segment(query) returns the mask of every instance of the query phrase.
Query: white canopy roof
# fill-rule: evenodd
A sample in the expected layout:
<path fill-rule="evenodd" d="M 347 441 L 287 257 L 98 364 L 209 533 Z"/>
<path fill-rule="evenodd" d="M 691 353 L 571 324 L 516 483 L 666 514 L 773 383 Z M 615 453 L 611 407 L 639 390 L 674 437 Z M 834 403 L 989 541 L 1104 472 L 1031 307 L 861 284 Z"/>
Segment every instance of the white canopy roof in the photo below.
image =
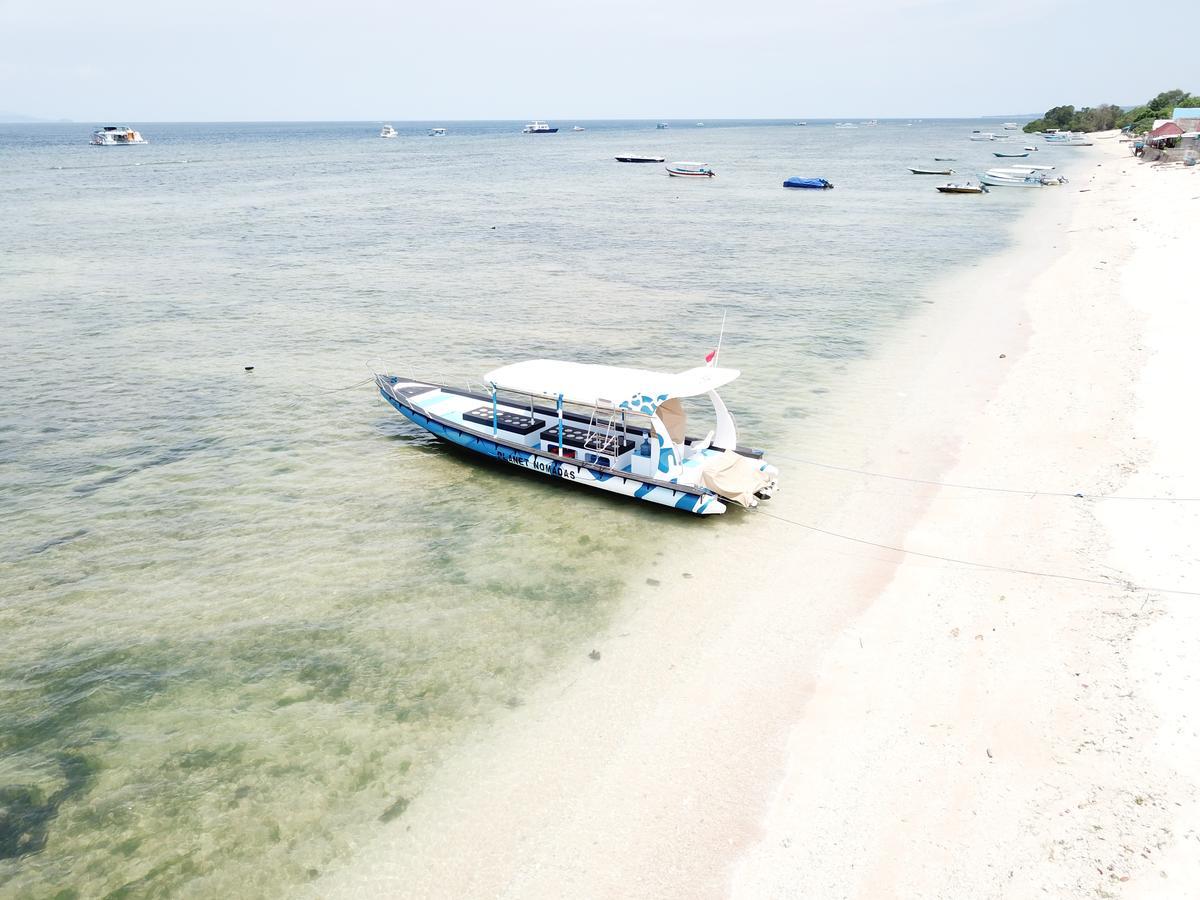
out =
<path fill-rule="evenodd" d="M 667 373 L 638 369 L 550 360 L 530 360 L 501 367 L 484 375 L 484 380 L 500 389 L 549 397 L 563 396 L 566 401 L 592 406 L 605 404 L 649 415 L 664 401 L 673 397 L 686 397 L 704 394 L 731 382 L 740 375 L 740 371 L 728 368 L 698 367 L 679 373 Z"/>

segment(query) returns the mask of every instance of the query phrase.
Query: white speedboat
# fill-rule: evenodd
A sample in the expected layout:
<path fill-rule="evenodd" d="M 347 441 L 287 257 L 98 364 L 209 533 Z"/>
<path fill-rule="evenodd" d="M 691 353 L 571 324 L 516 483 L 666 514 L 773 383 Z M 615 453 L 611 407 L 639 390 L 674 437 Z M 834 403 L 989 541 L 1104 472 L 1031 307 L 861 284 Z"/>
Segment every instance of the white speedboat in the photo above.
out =
<path fill-rule="evenodd" d="M 144 144 L 148 143 L 139 132 L 127 126 L 105 126 L 93 132 L 90 141 L 91 145 L 104 146 L 114 146 Z"/>
<path fill-rule="evenodd" d="M 443 127 L 437 127 L 429 129 L 428 134 L 430 136 L 446 136 L 447 132 L 447 129 Z"/>
<path fill-rule="evenodd" d="M 549 126 L 547 123 L 535 120 L 535 121 L 526 125 L 522 132 L 526 134 L 546 134 L 557 133 L 558 128 Z"/>
<path fill-rule="evenodd" d="M 500 367 L 484 375 L 485 393 L 460 390 L 431 382 L 375 373 L 375 382 L 385 402 L 416 425 L 442 439 L 473 452 L 538 474 L 701 515 L 723 514 L 732 502 L 751 508 L 777 491 L 779 470 L 763 461 L 763 451 L 739 447 L 736 426 L 717 390 L 740 376 L 738 370 L 706 366 L 675 373 L 547 360 L 530 360 Z M 689 436 L 683 398 L 708 396 L 714 413 L 714 422 L 704 437 Z"/>
<path fill-rule="evenodd" d="M 996 134 L 989 132 L 980 132 L 976 131 L 971 134 L 969 138 L 972 141 L 982 142 L 995 140 L 998 136 Z"/>
<path fill-rule="evenodd" d="M 851 129 L 859 127 L 855 124 L 850 122 L 840 122 L 834 124 L 833 128 Z"/>
<path fill-rule="evenodd" d="M 711 178 L 716 175 L 708 164 L 695 162 L 675 162 L 666 165 L 666 170 L 669 175 L 679 177 L 706 177 Z"/>
<path fill-rule="evenodd" d="M 582 132 L 586 130 L 584 127 L 578 126 L 573 126 L 572 131 L 575 132 Z"/>
<path fill-rule="evenodd" d="M 1036 174 L 1028 174 L 1023 176 L 1016 174 L 1002 175 L 990 173 L 984 173 L 979 176 L 980 182 L 984 185 L 996 187 L 1003 186 L 1033 188 L 1044 187 L 1043 176 Z"/>
<path fill-rule="evenodd" d="M 392 138 L 397 137 L 397 131 L 389 124 L 382 126 L 379 137 L 384 138 Z"/>
<path fill-rule="evenodd" d="M 1016 130 L 1020 127 L 1018 123 L 1012 122 L 1003 123 L 1003 128 L 1006 130 Z"/>

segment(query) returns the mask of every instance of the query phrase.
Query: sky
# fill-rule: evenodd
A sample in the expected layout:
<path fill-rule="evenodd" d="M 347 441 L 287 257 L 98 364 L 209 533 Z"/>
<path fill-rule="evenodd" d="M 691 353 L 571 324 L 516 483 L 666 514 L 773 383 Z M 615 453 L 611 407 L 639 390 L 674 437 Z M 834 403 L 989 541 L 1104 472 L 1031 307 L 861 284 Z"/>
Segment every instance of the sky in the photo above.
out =
<path fill-rule="evenodd" d="M 1160 52 L 1165 35 L 1200 32 L 1200 2 L 1176 0 L 1141 5 L 1113 0 L 737 0 L 387 0 L 204 0 L 185 4 L 156 0 L 0 0 L 0 113 L 97 122 L 323 120 L 437 120 L 490 119 L 934 117 L 1038 113 L 1055 105 L 1139 104 L 1160 91 L 1178 87 L 1200 93 L 1200 65 L 1185 52 Z"/>

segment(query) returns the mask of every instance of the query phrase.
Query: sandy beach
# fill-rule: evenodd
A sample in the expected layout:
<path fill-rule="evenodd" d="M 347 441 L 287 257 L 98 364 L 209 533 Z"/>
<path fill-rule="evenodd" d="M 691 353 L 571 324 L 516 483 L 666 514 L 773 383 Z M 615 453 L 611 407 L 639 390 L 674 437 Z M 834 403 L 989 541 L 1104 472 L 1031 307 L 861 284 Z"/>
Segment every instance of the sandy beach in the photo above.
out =
<path fill-rule="evenodd" d="M 1190 412 L 1198 373 L 1191 343 L 1200 323 L 1195 300 L 1170 277 L 1200 236 L 1200 172 L 1139 165 L 1116 140 L 1099 140 L 1066 167 L 1072 183 L 1038 191 L 1010 249 L 932 287 L 922 313 L 901 324 L 886 351 L 856 367 L 837 392 L 846 402 L 828 421 L 802 423 L 792 446 L 771 454 L 784 473 L 783 491 L 765 512 L 698 526 L 695 549 L 663 548 L 651 570 L 631 573 L 631 597 L 609 633 L 578 651 L 578 661 L 448 760 L 428 787 L 345 867 L 313 883 L 318 897 L 1180 897 L 1200 885 L 1200 733 L 1192 703 L 1198 673 L 1200 578 L 1200 502 L 1124 498 L 1200 498 L 1200 430 Z M 885 478 L 818 466 L 812 461 L 897 477 Z"/>

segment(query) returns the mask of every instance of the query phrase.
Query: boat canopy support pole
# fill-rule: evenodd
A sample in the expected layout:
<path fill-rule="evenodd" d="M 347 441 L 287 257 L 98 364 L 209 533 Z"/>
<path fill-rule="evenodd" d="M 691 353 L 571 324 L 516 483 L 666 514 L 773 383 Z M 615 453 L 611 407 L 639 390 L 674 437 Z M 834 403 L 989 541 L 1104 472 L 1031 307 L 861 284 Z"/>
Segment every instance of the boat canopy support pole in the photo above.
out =
<path fill-rule="evenodd" d="M 497 394 L 497 387 L 494 381 L 491 386 L 492 414 L 492 427 L 494 436 L 498 435 L 498 417 Z"/>
<path fill-rule="evenodd" d="M 714 391 L 709 391 L 708 395 L 713 404 L 716 417 L 716 427 L 712 443 L 719 447 L 732 449 L 737 447 L 737 430 L 733 419 L 719 395 Z"/>
<path fill-rule="evenodd" d="M 559 456 L 563 456 L 563 433 L 564 429 L 563 416 L 563 395 L 560 393 L 557 397 L 556 405 L 557 409 L 558 429 L 558 438 Z"/>

